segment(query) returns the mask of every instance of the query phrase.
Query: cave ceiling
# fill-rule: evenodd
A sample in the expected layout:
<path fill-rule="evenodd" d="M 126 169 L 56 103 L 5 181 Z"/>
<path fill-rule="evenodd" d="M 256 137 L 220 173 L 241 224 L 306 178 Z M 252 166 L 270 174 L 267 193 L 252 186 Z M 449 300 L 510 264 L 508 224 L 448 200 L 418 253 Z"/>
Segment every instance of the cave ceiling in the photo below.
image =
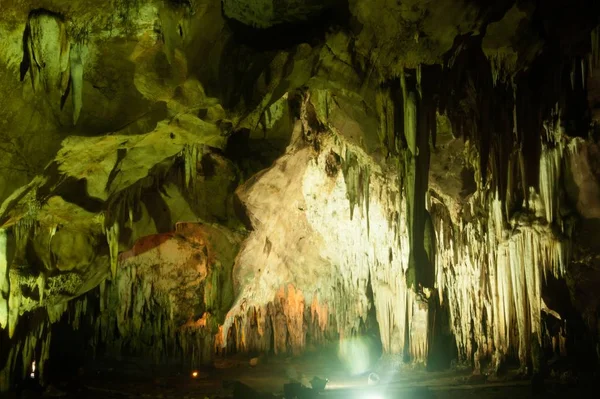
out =
<path fill-rule="evenodd" d="M 600 101 L 600 2 L 589 0 L 324 0 L 113 0 L 109 1 L 4 0 L 0 1 L 0 328 L 14 346 L 0 357 L 0 390 L 9 384 L 19 355 L 26 364 L 36 353 L 47 354 L 51 325 L 65 315 L 93 325 L 92 339 L 115 351 L 151 352 L 154 357 L 195 355 L 194 362 L 207 361 L 214 346 L 300 354 L 308 345 L 353 335 L 375 314 L 384 351 L 426 364 L 436 335 L 453 335 L 458 358 L 478 371 L 486 358 L 497 370 L 507 357 L 516 357 L 523 368 L 530 366 L 539 345 L 564 353 L 565 319 L 574 318 L 595 345 L 600 341 L 600 299 L 591 289 L 600 277 L 600 182 L 599 145 Z M 432 312 L 446 315 L 447 329 L 428 325 Z M 548 332 L 547 314 L 563 329 Z M 48 322 L 22 321 L 37 313 Z"/>

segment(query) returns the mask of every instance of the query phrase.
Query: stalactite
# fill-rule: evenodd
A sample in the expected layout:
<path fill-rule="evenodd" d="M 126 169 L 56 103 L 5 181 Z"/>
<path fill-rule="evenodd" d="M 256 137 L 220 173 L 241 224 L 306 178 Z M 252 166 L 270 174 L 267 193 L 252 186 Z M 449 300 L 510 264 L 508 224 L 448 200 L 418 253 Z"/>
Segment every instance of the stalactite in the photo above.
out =
<path fill-rule="evenodd" d="M 410 151 L 413 157 L 417 157 L 419 153 L 419 149 L 417 143 L 417 118 L 418 120 L 417 108 L 416 93 L 409 91 L 408 90 L 404 112 L 404 133 L 407 144 Z"/>
<path fill-rule="evenodd" d="M 13 231 L 16 241 L 16 251 L 19 253 L 23 253 L 24 250 L 30 237 L 31 230 L 34 225 L 33 219 L 29 217 L 25 217 L 17 222 L 13 227 Z"/>
<path fill-rule="evenodd" d="M 395 122 L 396 112 L 392 92 L 393 88 L 379 89 L 376 94 L 376 100 L 377 114 L 380 116 L 379 121 L 380 125 L 378 131 L 380 141 L 387 150 L 389 154 L 396 154 L 398 151 L 398 146 L 395 129 Z"/>
<path fill-rule="evenodd" d="M 342 169 L 347 189 L 347 197 L 350 203 L 350 218 L 354 218 L 354 211 L 356 206 L 362 215 L 365 211 L 367 223 L 369 223 L 369 191 L 370 177 L 371 173 L 368 165 L 363 165 L 359 164 L 356 154 L 347 147 L 342 150 L 345 154 Z"/>
<path fill-rule="evenodd" d="M 40 381 L 46 381 L 46 363 L 50 357 L 50 353 L 51 333 L 49 330 L 45 335 L 43 342 L 41 346 L 41 352 L 38 361 L 38 373 L 39 377 L 38 377 Z"/>
<path fill-rule="evenodd" d="M 116 278 L 117 272 L 118 261 L 119 247 L 119 223 L 116 219 L 111 226 L 105 227 L 105 234 L 109 249 L 110 265 L 111 275 L 113 279 Z"/>
<path fill-rule="evenodd" d="M 540 175 L 539 180 L 539 191 L 544 208 L 545 218 L 548 223 L 554 223 L 558 215 L 558 211 L 560 207 L 558 201 L 560 197 L 559 188 L 561 181 L 561 162 L 563 157 L 564 145 L 562 141 L 563 133 L 560 120 L 560 111 L 556 109 L 550 114 L 550 119 L 543 124 L 545 135 L 545 140 L 542 146 L 540 157 L 539 171 Z"/>
<path fill-rule="evenodd" d="M 571 63 L 570 71 L 569 76 L 570 76 L 571 90 L 575 90 L 575 78 L 577 70 L 576 60 L 574 58 Z"/>
<path fill-rule="evenodd" d="M 591 51 L 589 56 L 590 62 L 590 72 L 597 68 L 600 64 L 600 25 L 591 31 Z"/>
<path fill-rule="evenodd" d="M 497 369 L 508 355 L 516 353 L 524 368 L 544 337 L 541 314 L 547 312 L 541 298 L 541 287 L 547 277 L 563 278 L 569 258 L 569 240 L 560 215 L 564 141 L 558 113 L 541 128 L 541 121 L 556 93 L 532 93 L 523 85 L 506 81 L 509 68 L 502 58 L 485 59 L 480 49 L 455 56 L 460 60 L 449 68 L 449 87 L 431 89 L 438 81 L 432 67 L 419 66 L 413 71 L 403 71 L 399 86 L 376 94 L 380 138 L 397 162 L 393 174 L 383 170 L 363 151 L 340 137 L 319 139 L 320 152 L 313 153 L 299 184 L 298 214 L 319 247 L 315 263 L 298 272 L 290 256 L 268 263 L 276 233 L 265 220 L 258 220 L 251 235 L 260 237 L 260 255 L 254 254 L 251 282 L 241 288 L 239 298 L 224 322 L 221 314 L 230 307 L 223 289 L 232 272 L 209 256 L 210 250 L 196 255 L 208 264 L 190 262 L 185 268 L 175 261 L 167 265 L 182 272 L 195 271 L 194 311 L 180 316 L 173 290 L 182 288 L 165 286 L 165 277 L 148 269 L 165 266 L 165 259 L 155 255 L 161 262 L 145 263 L 132 260 L 144 252 L 138 246 L 119 257 L 120 227 L 134 224 L 135 207 L 146 187 L 162 180 L 155 169 L 126 188 L 112 192 L 104 231 L 109 248 L 111 280 L 102 282 L 98 290 L 100 315 L 96 320 L 95 345 L 103 341 L 113 353 L 150 351 L 156 361 L 174 358 L 196 365 L 210 358 L 215 345 L 224 346 L 231 340 L 236 350 L 299 354 L 311 343 L 340 338 L 343 346 L 359 333 L 373 306 L 384 351 L 422 364 L 428 358 L 436 307 L 430 305 L 435 299 L 448 309 L 462 362 L 473 358 L 475 370 L 480 373 L 484 359 L 491 359 Z M 444 200 L 434 196 L 427 208 L 430 144 L 436 146 L 437 95 L 446 96 L 440 110 L 449 114 L 456 136 L 462 135 L 475 154 L 464 163 L 476 167 L 477 191 L 456 206 L 472 217 L 453 219 Z M 23 298 L 20 286 L 32 284 L 10 269 L 5 230 L 0 230 L 0 324 L 13 338 Z M 40 49 L 65 61 L 63 22 L 57 17 L 30 17 L 31 36 L 26 44 L 32 63 Z M 24 371 L 41 344 L 40 373 L 48 356 L 49 333 L 43 338 L 40 330 L 19 340 L 6 360 L 9 373 L 22 356 Z M 82 106 L 82 48 L 74 44 L 69 51 L 75 124 Z M 88 308 L 86 297 L 69 308 L 63 303 L 47 303 L 48 323 L 55 323 L 68 311 L 69 323 L 77 331 Z M 169 157 L 183 160 L 185 186 L 193 191 L 202 146 L 189 143 Z M 35 223 L 33 212 L 13 227 L 18 248 L 25 249 Z M 577 90 L 579 77 L 585 90 L 586 67 L 580 59 L 574 59 L 569 73 L 571 90 Z M 315 140 L 309 114 L 310 95 L 303 97 L 300 122 L 306 139 Z M 324 154 L 342 154 L 342 174 L 326 174 Z M 591 63 L 600 64 L 600 29 L 593 31 Z M 49 282 L 42 273 L 35 282 L 42 302 Z M 31 72 L 34 89 L 38 89 L 43 72 L 38 67 Z M 41 34 L 57 31 L 58 43 L 50 43 Z M 178 241 L 183 234 L 179 227 L 176 234 L 158 238 Z M 258 265 L 279 276 L 268 281 Z M 55 231 L 50 232 L 48 250 Z"/>
<path fill-rule="evenodd" d="M 64 302 L 53 305 L 48 305 L 46 309 L 50 323 L 53 324 L 60 320 L 64 313 L 67 311 L 68 307 L 68 302 Z"/>
<path fill-rule="evenodd" d="M 42 89 L 49 94 L 59 95 L 57 99 L 64 94 L 68 83 L 69 53 L 69 42 L 66 27 L 63 18 L 59 15 L 43 9 L 38 9 L 30 13 L 25 34 L 25 45 L 27 52 L 24 56 L 28 58 L 28 64 L 34 91 Z"/>
<path fill-rule="evenodd" d="M 405 157 L 404 173 L 406 173 L 404 188 L 406 196 L 406 213 L 410 246 L 409 264 L 407 272 L 407 285 L 417 290 L 421 287 L 431 288 L 433 282 L 431 278 L 433 266 L 429 261 L 425 251 L 424 242 L 426 212 L 425 205 L 425 197 L 428 187 L 428 182 L 430 155 L 430 139 L 435 129 L 435 106 L 429 97 L 433 92 L 428 81 L 420 76 L 425 72 L 418 68 L 416 83 L 406 77 L 402 78 L 402 87 L 405 94 L 404 117 L 404 133 L 407 141 L 409 153 Z M 426 78 L 433 74 L 429 70 Z"/>
<path fill-rule="evenodd" d="M 188 189 L 193 190 L 196 179 L 196 176 L 198 167 L 197 165 L 199 161 L 199 149 L 197 145 L 189 145 L 184 148 L 183 152 L 183 156 L 185 164 L 185 184 Z"/>
<path fill-rule="evenodd" d="M 73 107 L 73 124 L 75 125 L 79 118 L 83 102 L 83 66 L 87 53 L 87 47 L 81 42 L 71 44 L 70 49 L 70 68 L 71 92 Z"/>
<path fill-rule="evenodd" d="M 44 300 L 44 295 L 46 284 L 46 276 L 42 271 L 37 278 L 37 286 L 39 294 L 39 301 L 41 304 Z"/>
<path fill-rule="evenodd" d="M 18 321 L 20 314 L 20 309 L 22 297 L 18 272 L 12 270 L 9 272 L 10 286 L 10 291 L 8 299 L 8 323 L 9 338 L 13 337 Z"/>
<path fill-rule="evenodd" d="M 546 221 L 552 223 L 556 220 L 559 207 L 558 203 L 559 195 L 558 188 L 561 180 L 560 179 L 562 152 L 562 148 L 555 148 L 551 149 L 543 147 L 540 159 L 540 194 L 544 207 Z"/>
<path fill-rule="evenodd" d="M 5 229 L 0 229 L 0 328 L 4 329 L 7 326 L 9 317 L 9 300 L 10 290 L 9 269 L 11 260 L 9 256 L 9 244 L 8 231 Z"/>

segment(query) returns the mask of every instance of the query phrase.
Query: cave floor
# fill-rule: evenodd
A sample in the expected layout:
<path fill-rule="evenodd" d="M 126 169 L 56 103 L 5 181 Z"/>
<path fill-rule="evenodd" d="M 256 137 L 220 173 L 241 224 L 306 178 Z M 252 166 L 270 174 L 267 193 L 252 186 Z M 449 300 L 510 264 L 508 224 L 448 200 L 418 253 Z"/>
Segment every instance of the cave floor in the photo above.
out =
<path fill-rule="evenodd" d="M 85 368 L 78 377 L 56 382 L 43 392 L 25 391 L 20 397 L 27 398 L 50 397 L 104 399 L 150 398 L 165 399 L 198 399 L 233 398 L 232 388 L 224 388 L 224 382 L 238 381 L 261 393 L 258 397 L 283 398 L 283 385 L 290 381 L 290 376 L 306 383 L 314 376 L 328 378 L 327 390 L 317 396 L 325 398 L 350 398 L 373 399 L 404 398 L 510 398 L 514 399 L 535 397 L 556 398 L 584 393 L 575 385 L 568 385 L 552 381 L 546 381 L 544 394 L 533 395 L 530 381 L 517 378 L 516 371 L 501 380 L 492 382 L 473 379 L 470 372 L 456 370 L 439 372 L 393 367 L 393 362 L 381 362 L 377 369 L 381 381 L 375 386 L 368 386 L 368 374 L 356 377 L 349 376 L 335 357 L 325 352 L 296 358 L 262 358 L 255 367 L 250 366 L 249 358 L 237 357 L 216 360 L 213 367 L 198 370 L 197 378 L 192 378 L 191 373 L 176 371 L 172 369 L 154 369 L 132 360 L 118 363 L 98 362 Z M 235 398 L 253 399 L 252 394 L 243 394 Z"/>

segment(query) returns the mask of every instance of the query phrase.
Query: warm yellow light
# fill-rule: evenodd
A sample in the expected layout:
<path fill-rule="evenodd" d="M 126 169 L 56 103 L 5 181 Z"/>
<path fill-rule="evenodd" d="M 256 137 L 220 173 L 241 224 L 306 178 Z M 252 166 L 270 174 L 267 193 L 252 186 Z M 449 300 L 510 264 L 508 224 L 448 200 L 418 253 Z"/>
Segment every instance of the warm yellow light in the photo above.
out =
<path fill-rule="evenodd" d="M 196 378 L 198 375 L 198 371 L 193 371 L 191 375 L 192 375 L 193 378 Z"/>

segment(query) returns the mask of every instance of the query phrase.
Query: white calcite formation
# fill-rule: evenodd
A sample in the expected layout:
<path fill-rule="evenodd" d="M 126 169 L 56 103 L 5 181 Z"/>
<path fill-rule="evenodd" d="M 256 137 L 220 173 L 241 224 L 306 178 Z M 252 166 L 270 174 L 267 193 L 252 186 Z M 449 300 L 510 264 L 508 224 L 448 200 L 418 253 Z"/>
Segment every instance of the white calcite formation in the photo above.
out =
<path fill-rule="evenodd" d="M 444 193 L 430 192 L 427 202 L 435 233 L 435 288 L 418 293 L 407 288 L 405 274 L 407 270 L 409 249 L 404 191 L 395 184 L 394 166 L 384 170 L 360 149 L 347 143 L 343 137 L 334 134 L 322 139 L 319 153 L 308 147 L 290 145 L 286 154 L 273 165 L 239 190 L 254 229 L 242 247 L 235 270 L 237 300 L 228 316 L 219 342 L 226 346 L 228 333 L 233 329 L 238 350 L 267 350 L 273 334 L 275 353 L 287 350 L 297 353 L 324 337 L 341 337 L 341 352 L 354 350 L 343 342 L 361 333 L 360 324 L 366 321 L 369 310 L 374 307 L 384 351 L 390 354 L 401 354 L 415 362 L 426 363 L 435 330 L 429 315 L 436 310 L 433 301 L 450 311 L 449 323 L 457 344 L 459 361 L 467 362 L 473 358 L 475 371 L 480 373 L 483 360 L 492 360 L 492 370 L 497 370 L 508 355 L 516 354 L 524 371 L 532 362 L 546 332 L 542 324 L 542 312 L 560 319 L 560 315 L 545 305 L 542 298 L 542 288 L 548 278 L 564 279 L 570 255 L 570 216 L 562 211 L 559 191 L 562 174 L 571 172 L 565 160 L 576 159 L 576 141 L 565 137 L 555 124 L 547 124 L 548 144 L 544 144 L 540 158 L 540 189 L 530 188 L 521 211 L 506 217 L 505 206 L 488 186 L 481 187 L 469 197 L 466 207 L 476 217 L 467 222 L 452 211 L 457 207 Z M 564 354 L 564 341 L 556 349 Z M 366 294 L 370 288 L 374 294 L 372 299 Z"/>
<path fill-rule="evenodd" d="M 319 338 L 338 336 L 343 340 L 361 333 L 360 323 L 366 321 L 369 310 L 374 307 L 379 325 L 384 351 L 398 355 L 407 350 L 415 361 L 425 361 L 427 353 L 427 309 L 414 292 L 406 288 L 404 276 L 407 267 L 408 241 L 401 193 L 396 184 L 388 184 L 396 179 L 392 171 L 385 171 L 371 162 L 361 149 L 344 143 L 341 138 L 332 136 L 321 142 L 321 150 L 318 154 L 309 147 L 288 149 L 288 153 L 255 180 L 241 188 L 239 192 L 255 229 L 244 243 L 236 264 L 234 275 L 238 289 L 237 298 L 223 330 L 224 335 L 234 326 L 239 340 L 238 346 L 247 350 L 264 349 L 271 338 L 266 332 L 268 324 L 272 325 L 275 351 L 289 350 L 300 353 L 309 344 L 319 343 Z M 342 165 L 352 159 L 355 164 L 344 174 Z M 362 197 L 355 204 L 348 200 L 357 193 Z M 367 294 L 369 288 L 374 293 L 372 301 Z"/>

